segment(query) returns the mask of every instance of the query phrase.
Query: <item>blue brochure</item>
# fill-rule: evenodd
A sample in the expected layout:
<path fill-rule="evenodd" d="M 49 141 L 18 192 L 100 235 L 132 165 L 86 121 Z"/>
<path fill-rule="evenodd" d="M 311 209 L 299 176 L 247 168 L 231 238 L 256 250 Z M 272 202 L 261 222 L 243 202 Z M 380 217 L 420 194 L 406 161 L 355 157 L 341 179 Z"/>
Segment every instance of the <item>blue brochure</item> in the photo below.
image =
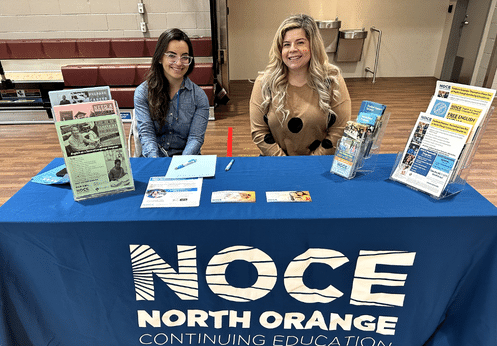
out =
<path fill-rule="evenodd" d="M 363 100 L 361 104 L 361 106 L 359 110 L 359 113 L 370 113 L 378 115 L 383 115 L 384 112 L 386 108 L 386 106 L 372 101 Z"/>
<path fill-rule="evenodd" d="M 33 177 L 31 180 L 33 182 L 46 185 L 65 184 L 69 184 L 69 177 L 67 173 L 61 177 L 56 174 L 64 168 L 65 168 L 65 165 L 62 165 L 47 171 L 39 174 Z"/>

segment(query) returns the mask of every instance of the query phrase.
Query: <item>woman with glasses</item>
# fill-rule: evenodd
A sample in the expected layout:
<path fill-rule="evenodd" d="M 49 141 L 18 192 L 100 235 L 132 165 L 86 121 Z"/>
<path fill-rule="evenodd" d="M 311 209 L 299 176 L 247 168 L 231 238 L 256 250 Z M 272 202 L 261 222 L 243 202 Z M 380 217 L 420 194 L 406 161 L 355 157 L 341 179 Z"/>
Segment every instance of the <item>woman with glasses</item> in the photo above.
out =
<path fill-rule="evenodd" d="M 270 49 L 270 60 L 263 74 L 256 79 L 250 101 L 250 114 L 252 139 L 259 148 L 262 155 L 269 156 L 304 155 L 329 155 L 333 154 L 347 122 L 351 116 L 351 102 L 345 82 L 338 68 L 329 63 L 321 35 L 314 19 L 307 15 L 302 14 L 292 16 L 284 20 L 277 31 Z"/>
<path fill-rule="evenodd" d="M 147 74 L 145 82 L 138 86 L 134 95 L 134 105 L 139 137 L 142 145 L 142 155 L 146 157 L 160 157 L 178 155 L 195 155 L 200 154 L 209 117 L 209 104 L 208 99 L 204 91 L 187 77 L 194 68 L 193 48 L 190 40 L 184 32 L 178 29 L 170 29 L 161 34 L 158 40 L 150 69 Z"/>

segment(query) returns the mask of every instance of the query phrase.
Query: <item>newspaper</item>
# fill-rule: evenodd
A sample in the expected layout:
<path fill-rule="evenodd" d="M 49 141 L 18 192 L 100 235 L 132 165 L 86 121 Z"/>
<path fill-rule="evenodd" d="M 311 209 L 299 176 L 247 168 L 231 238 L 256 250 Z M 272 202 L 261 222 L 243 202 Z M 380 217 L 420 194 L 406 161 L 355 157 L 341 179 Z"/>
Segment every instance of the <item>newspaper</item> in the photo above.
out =
<path fill-rule="evenodd" d="M 61 105 L 75 104 L 91 102 L 103 101 L 112 99 L 110 90 L 110 86 L 101 86 L 99 87 L 94 87 L 73 89 L 69 89 L 49 91 L 49 97 L 52 109 L 56 106 Z"/>
<path fill-rule="evenodd" d="M 150 179 L 140 208 L 151 208 L 174 207 L 198 207 L 200 203 L 200 200 L 203 178 L 189 179 L 170 179 L 163 177 L 151 177 Z"/>
<path fill-rule="evenodd" d="M 82 103 L 103 101 L 108 100 L 112 100 L 110 88 L 109 86 L 97 86 L 99 87 L 94 87 L 70 89 L 59 90 L 53 91 L 49 91 L 49 97 L 52 108 L 59 105 L 76 104 Z M 121 119 L 125 122 L 131 122 L 131 113 L 129 110 L 120 112 Z"/>
<path fill-rule="evenodd" d="M 53 114 L 55 122 L 87 118 L 91 118 L 104 115 L 119 115 L 119 112 L 117 104 L 114 100 L 107 100 L 103 101 L 91 102 L 76 104 L 53 106 Z"/>
<path fill-rule="evenodd" d="M 128 153 L 126 146 L 124 131 L 117 104 L 112 100 L 107 101 L 55 106 L 54 111 L 55 126 L 63 154 L 75 200 L 77 201 L 117 193 L 134 190 L 134 185 Z"/>
<path fill-rule="evenodd" d="M 420 113 L 417 121 L 409 138 L 408 143 L 402 154 L 401 161 L 395 169 L 391 177 L 394 180 L 398 181 L 436 197 L 440 197 L 451 177 L 461 153 L 470 134 L 472 126 L 454 120 L 441 118 L 425 113 Z"/>

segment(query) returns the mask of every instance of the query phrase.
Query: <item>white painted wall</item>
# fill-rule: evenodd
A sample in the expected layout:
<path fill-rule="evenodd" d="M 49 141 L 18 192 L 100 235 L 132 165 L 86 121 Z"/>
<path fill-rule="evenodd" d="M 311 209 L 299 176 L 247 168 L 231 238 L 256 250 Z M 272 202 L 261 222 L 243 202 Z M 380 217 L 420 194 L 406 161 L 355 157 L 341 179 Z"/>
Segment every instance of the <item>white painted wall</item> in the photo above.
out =
<path fill-rule="evenodd" d="M 497 0 L 491 0 L 490 9 L 488 15 L 487 24 L 484 31 L 483 39 L 481 43 L 476 61 L 477 68 L 474 71 L 471 82 L 472 85 L 483 86 L 484 80 L 488 70 L 493 49 L 496 42 L 497 30 Z M 494 78 L 492 88 L 496 90 L 497 84 L 497 78 Z"/>
<path fill-rule="evenodd" d="M 289 15 L 297 13 L 306 13 L 318 20 L 331 20 L 338 16 L 342 23 L 342 29 L 353 29 L 364 28 L 368 31 L 373 26 L 382 31 L 382 38 L 377 77 L 386 77 L 436 76 L 436 68 L 443 37 L 444 29 L 452 16 L 446 12 L 451 1 L 447 0 L 422 0 L 410 1 L 388 0 L 310 0 L 306 1 L 296 0 L 275 1 L 259 0 L 242 1 L 236 0 L 229 0 L 230 15 L 228 24 L 230 51 L 230 79 L 253 79 L 259 71 L 264 69 L 268 60 L 268 51 L 274 35 L 281 21 Z M 377 33 L 368 32 L 368 36 L 365 41 L 362 60 L 354 63 L 336 63 L 341 67 L 345 77 L 365 77 L 365 67 L 374 67 Z M 332 54 L 329 59 L 334 62 Z"/>

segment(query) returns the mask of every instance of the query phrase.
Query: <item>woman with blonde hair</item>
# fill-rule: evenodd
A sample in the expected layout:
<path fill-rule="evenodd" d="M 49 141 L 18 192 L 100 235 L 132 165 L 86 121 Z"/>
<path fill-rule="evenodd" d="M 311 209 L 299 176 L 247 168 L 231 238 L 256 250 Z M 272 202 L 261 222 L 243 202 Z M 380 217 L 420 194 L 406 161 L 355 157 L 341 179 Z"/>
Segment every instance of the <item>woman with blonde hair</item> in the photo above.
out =
<path fill-rule="evenodd" d="M 351 102 L 345 82 L 338 68 L 329 63 L 322 38 L 314 19 L 306 14 L 291 16 L 283 21 L 276 33 L 269 54 L 269 62 L 263 74 L 256 79 L 250 101 L 250 115 L 252 139 L 259 148 L 262 155 L 269 156 L 304 155 L 329 155 L 334 154 L 337 143 L 341 137 L 346 123 L 351 117 Z"/>

